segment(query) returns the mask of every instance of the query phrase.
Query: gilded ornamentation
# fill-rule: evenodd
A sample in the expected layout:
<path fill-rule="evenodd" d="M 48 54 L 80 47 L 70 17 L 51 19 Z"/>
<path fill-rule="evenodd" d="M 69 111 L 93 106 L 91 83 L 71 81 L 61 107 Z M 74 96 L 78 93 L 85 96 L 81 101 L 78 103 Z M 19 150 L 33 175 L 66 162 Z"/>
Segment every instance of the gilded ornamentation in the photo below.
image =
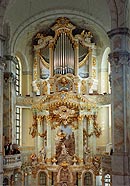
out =
<path fill-rule="evenodd" d="M 56 84 L 55 82 L 56 91 L 71 91 L 72 89 L 73 81 L 72 83 L 73 79 L 72 80 L 73 76 L 72 78 L 67 75 L 61 75 L 59 76 L 55 76 Z"/>
<path fill-rule="evenodd" d="M 96 76 L 96 69 L 92 69 L 92 76 L 95 80 Z"/>
<path fill-rule="evenodd" d="M 57 110 L 53 110 L 53 112 L 55 115 L 59 115 L 59 119 L 60 118 L 64 120 L 68 118 L 70 116 L 75 114 L 75 110 L 70 109 L 65 106 L 60 106 Z"/>
<path fill-rule="evenodd" d="M 36 45 L 34 45 L 34 49 L 36 50 L 40 50 L 38 49 L 43 48 L 47 46 L 49 41 L 53 39 L 53 37 L 51 36 L 44 36 L 43 34 L 39 33 L 38 32 L 35 38 L 35 39 L 39 39 L 38 40 Z"/>
<path fill-rule="evenodd" d="M 48 82 L 44 81 L 42 83 L 42 95 L 46 95 L 48 92 L 48 88 L 47 83 Z"/>
<path fill-rule="evenodd" d="M 92 60 L 92 66 L 94 66 L 95 68 L 96 64 L 96 57 L 93 57 Z"/>
<path fill-rule="evenodd" d="M 91 43 L 91 39 L 93 36 L 91 32 L 89 30 L 88 32 L 85 30 L 84 30 L 80 33 L 82 34 L 79 34 L 75 35 L 75 39 L 79 39 L 77 40 L 81 43 L 80 44 L 86 47 L 89 47 Z"/>
<path fill-rule="evenodd" d="M 86 80 L 82 80 L 81 83 L 81 92 L 82 94 L 86 94 L 87 92 L 87 87 Z"/>
<path fill-rule="evenodd" d="M 38 133 L 39 136 L 45 139 L 47 138 L 47 131 L 46 131 L 42 133 Z"/>
<path fill-rule="evenodd" d="M 89 119 L 88 122 L 89 126 L 91 124 L 90 119 L 92 119 L 93 131 L 89 133 L 84 129 L 83 130 L 84 137 L 90 137 L 94 135 L 97 137 L 99 137 L 100 136 L 102 132 L 101 133 L 101 128 L 99 126 L 97 122 L 97 115 L 93 114 L 95 115 L 89 115 L 88 118 Z"/>
<path fill-rule="evenodd" d="M 85 63 L 88 63 L 88 59 L 91 53 L 91 49 L 86 55 L 83 60 L 79 63 L 79 67 L 83 66 Z"/>
<path fill-rule="evenodd" d="M 33 117 L 33 121 L 32 125 L 29 129 L 29 134 L 33 136 L 31 137 L 34 138 L 37 134 L 37 116 L 34 115 Z"/>

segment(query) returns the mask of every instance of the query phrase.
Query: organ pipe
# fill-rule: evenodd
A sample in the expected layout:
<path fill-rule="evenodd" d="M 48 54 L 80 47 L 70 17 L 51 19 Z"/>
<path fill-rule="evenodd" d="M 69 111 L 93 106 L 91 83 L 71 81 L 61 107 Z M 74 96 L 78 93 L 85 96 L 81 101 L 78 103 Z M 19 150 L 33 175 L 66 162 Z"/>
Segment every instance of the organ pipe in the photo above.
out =
<path fill-rule="evenodd" d="M 74 52 L 72 44 L 70 40 L 70 39 L 64 31 L 63 34 L 62 32 L 58 38 L 57 37 L 57 42 L 55 43 L 54 54 L 54 74 L 59 74 L 74 73 Z"/>

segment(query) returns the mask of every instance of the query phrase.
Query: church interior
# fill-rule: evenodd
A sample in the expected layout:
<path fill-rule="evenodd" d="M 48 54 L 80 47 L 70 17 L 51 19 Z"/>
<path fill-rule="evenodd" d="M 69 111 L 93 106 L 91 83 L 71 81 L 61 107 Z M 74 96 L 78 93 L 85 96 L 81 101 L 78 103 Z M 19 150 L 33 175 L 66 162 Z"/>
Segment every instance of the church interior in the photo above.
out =
<path fill-rule="evenodd" d="M 77 1 L 59 0 L 55 1 L 51 0 L 0 0 L 0 186 L 111 186 L 130 186 L 130 116 L 129 112 L 130 108 L 130 91 L 129 87 L 130 83 L 130 12 L 130 0 L 85 0 Z"/>

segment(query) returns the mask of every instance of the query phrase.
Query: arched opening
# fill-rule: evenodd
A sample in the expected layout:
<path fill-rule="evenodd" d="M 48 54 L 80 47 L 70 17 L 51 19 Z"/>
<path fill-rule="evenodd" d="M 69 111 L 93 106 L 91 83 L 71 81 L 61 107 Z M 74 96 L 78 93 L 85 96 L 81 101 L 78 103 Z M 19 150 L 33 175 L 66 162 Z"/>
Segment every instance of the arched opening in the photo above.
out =
<path fill-rule="evenodd" d="M 84 175 L 84 186 L 92 186 L 93 184 L 93 178 L 92 173 L 88 172 L 87 171 Z"/>
<path fill-rule="evenodd" d="M 8 186 L 9 184 L 9 179 L 6 177 L 4 177 L 3 182 L 3 186 Z"/>
<path fill-rule="evenodd" d="M 46 186 L 47 184 L 47 174 L 44 172 L 40 172 L 38 178 L 38 182 L 39 186 Z"/>
<path fill-rule="evenodd" d="M 107 173 L 106 175 L 105 173 L 104 180 L 104 186 L 111 186 L 111 175 Z"/>
<path fill-rule="evenodd" d="M 110 52 L 110 48 L 108 47 L 107 47 L 104 52 L 103 54 L 101 66 L 101 93 L 110 93 L 110 85 L 109 81 L 110 69 L 110 64 L 108 62 L 108 56 Z"/>

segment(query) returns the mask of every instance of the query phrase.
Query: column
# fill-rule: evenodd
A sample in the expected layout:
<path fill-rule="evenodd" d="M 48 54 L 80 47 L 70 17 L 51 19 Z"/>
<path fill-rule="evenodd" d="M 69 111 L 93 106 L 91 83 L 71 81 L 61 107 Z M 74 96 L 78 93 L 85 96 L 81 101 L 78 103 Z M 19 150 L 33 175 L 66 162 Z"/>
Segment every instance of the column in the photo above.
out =
<path fill-rule="evenodd" d="M 92 122 L 92 116 L 90 115 L 88 115 L 87 120 L 87 129 L 88 135 L 90 135 L 93 130 L 93 125 L 92 124 L 93 120 Z M 87 138 L 87 145 L 89 148 L 92 156 L 93 152 L 93 136 L 89 136 Z"/>
<path fill-rule="evenodd" d="M 74 65 L 75 63 L 74 68 L 75 68 L 74 71 L 74 75 L 77 76 L 78 76 L 79 62 L 79 45 L 77 40 L 74 44 Z"/>
<path fill-rule="evenodd" d="M 111 78 L 112 100 L 112 127 L 113 125 L 112 132 L 112 140 L 114 151 L 112 158 L 112 185 L 124 186 L 129 185 L 129 173 L 128 156 L 130 153 L 130 112 L 129 114 L 130 106 L 130 60 L 129 47 L 128 43 L 130 42 L 130 33 L 128 29 L 126 28 L 119 28 L 111 31 L 108 34 L 110 38 L 112 51 L 109 56 L 109 60 L 111 65 Z"/>
<path fill-rule="evenodd" d="M 37 153 L 39 153 L 39 152 L 42 148 L 44 145 L 44 141 L 42 137 L 40 137 L 40 133 L 41 135 L 44 131 L 43 130 L 43 122 L 42 124 L 43 120 L 43 117 L 42 116 L 38 116 L 38 142 L 37 146 L 38 150 L 37 148 Z"/>
<path fill-rule="evenodd" d="M 49 58 L 50 62 L 49 60 L 50 65 L 49 63 L 50 67 L 50 76 L 52 77 L 54 74 L 54 54 L 53 47 L 54 49 L 54 44 L 51 42 L 49 45 Z"/>
<path fill-rule="evenodd" d="M 78 147 L 79 157 L 81 161 L 81 165 L 83 162 L 82 163 L 83 157 L 83 122 L 82 118 L 79 118 L 78 123 L 78 127 L 79 125 L 78 130 Z"/>
<path fill-rule="evenodd" d="M 4 115 L 3 122 L 4 128 L 4 132 L 3 130 L 4 135 L 8 138 L 8 142 L 16 143 L 16 138 L 15 140 L 16 135 L 15 130 L 15 114 L 13 114 L 17 111 L 15 109 L 16 99 L 15 82 L 15 76 L 16 62 L 14 57 L 10 55 L 6 55 L 8 56 L 5 56 L 5 60 L 6 66 L 4 73 L 4 83 L 3 96 L 4 111 L 3 109 Z M 13 127 L 13 131 L 12 129 Z"/>
<path fill-rule="evenodd" d="M 51 137 L 51 130 L 50 121 L 47 120 L 47 143 L 46 152 L 47 164 L 51 164 L 50 160 L 51 160 L 52 154 L 51 151 L 52 153 L 52 149 L 51 140 L 52 140 Z"/>
<path fill-rule="evenodd" d="M 3 61 L 1 57 L 0 60 L 0 185 L 3 185 L 3 153 L 4 155 L 3 148 L 3 144 L 4 146 L 3 141 L 3 75 L 4 67 L 2 63 L 3 63 Z"/>

